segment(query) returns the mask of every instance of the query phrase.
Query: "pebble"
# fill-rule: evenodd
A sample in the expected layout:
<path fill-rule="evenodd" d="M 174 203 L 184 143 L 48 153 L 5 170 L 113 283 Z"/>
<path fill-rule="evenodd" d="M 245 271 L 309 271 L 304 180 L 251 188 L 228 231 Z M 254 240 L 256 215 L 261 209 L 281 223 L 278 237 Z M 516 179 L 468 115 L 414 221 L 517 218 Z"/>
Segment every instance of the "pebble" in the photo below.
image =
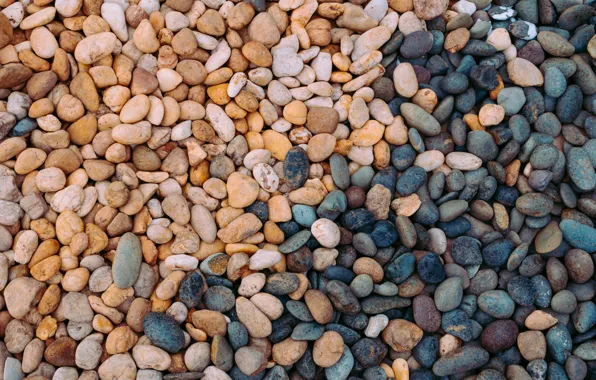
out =
<path fill-rule="evenodd" d="M 461 278 L 457 277 L 451 277 L 442 282 L 437 288 L 434 295 L 435 299 L 435 304 L 438 310 L 444 312 L 450 311 L 456 308 L 460 305 L 463 295 L 463 291 L 462 282 Z"/>
<path fill-rule="evenodd" d="M 490 290 L 481 294 L 478 298 L 478 305 L 480 309 L 491 316 L 498 318 L 508 318 L 514 313 L 515 304 L 509 295 L 505 291 L 499 290 Z"/>
<path fill-rule="evenodd" d="M 382 335 L 383 340 L 393 349 L 399 352 L 409 351 L 418 344 L 422 337 L 423 333 L 419 327 L 412 323 L 405 320 L 395 319 L 390 321 L 386 328 L 383 330 Z"/>
<path fill-rule="evenodd" d="M 176 353 L 184 346 L 185 342 L 184 334 L 173 318 L 164 314 L 152 312 L 146 315 L 143 320 L 143 327 L 145 335 L 150 339 L 153 344 L 171 353 Z"/>
<path fill-rule="evenodd" d="M 112 269 L 112 277 L 115 284 L 119 287 L 124 289 L 133 285 L 136 281 L 139 275 L 142 256 L 141 248 L 141 244 L 136 236 L 132 233 L 124 234 L 119 241 Z"/>
<path fill-rule="evenodd" d="M 452 351 L 441 357 L 433 366 L 433 372 L 440 376 L 448 376 L 459 372 L 472 370 L 482 366 L 489 361 L 489 355 L 487 351 L 479 347 L 463 346 Z"/>

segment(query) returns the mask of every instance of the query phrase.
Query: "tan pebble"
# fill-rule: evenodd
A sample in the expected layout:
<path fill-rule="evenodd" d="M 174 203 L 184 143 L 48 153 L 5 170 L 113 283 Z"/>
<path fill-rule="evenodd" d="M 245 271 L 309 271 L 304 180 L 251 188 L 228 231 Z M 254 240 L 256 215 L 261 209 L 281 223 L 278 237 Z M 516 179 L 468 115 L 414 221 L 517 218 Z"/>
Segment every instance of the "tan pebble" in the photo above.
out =
<path fill-rule="evenodd" d="M 236 301 L 236 309 L 239 321 L 245 325 L 250 335 L 254 338 L 265 338 L 271 333 L 272 329 L 270 320 L 249 300 L 243 297 L 238 297 Z"/>
<path fill-rule="evenodd" d="M 283 115 L 286 120 L 293 124 L 302 125 L 306 123 L 307 113 L 307 109 L 303 102 L 298 100 L 294 100 L 285 106 L 283 111 Z"/>
<path fill-rule="evenodd" d="M 251 40 L 260 42 L 267 47 L 270 48 L 279 42 L 281 35 L 273 17 L 267 12 L 259 13 L 252 19 L 248 28 L 248 32 Z"/>
<path fill-rule="evenodd" d="M 422 338 L 423 332 L 418 326 L 408 321 L 401 319 L 396 319 L 390 321 L 386 328 L 383 330 L 382 335 L 383 340 L 394 350 L 400 352 L 408 351 L 415 347 Z"/>
<path fill-rule="evenodd" d="M 42 320 L 37 327 L 36 332 L 36 337 L 44 341 L 48 340 L 49 338 L 53 337 L 57 329 L 57 320 L 50 316 L 46 316 Z"/>
<path fill-rule="evenodd" d="M 268 202 L 269 216 L 269 220 L 273 222 L 284 222 L 288 221 L 292 219 L 292 215 L 290 206 L 288 202 L 287 198 L 282 195 L 277 195 L 270 198 Z"/>
<path fill-rule="evenodd" d="M 278 132 L 271 130 L 265 130 L 262 134 L 265 149 L 271 152 L 271 155 L 276 159 L 282 161 L 284 160 L 288 152 L 292 148 L 292 144 L 288 138 L 282 134 Z"/>
<path fill-rule="evenodd" d="M 341 335 L 334 331 L 326 331 L 320 338 L 316 340 L 313 346 L 313 360 L 319 367 L 327 368 L 332 366 L 340 360 L 344 350 L 344 343 Z"/>
<path fill-rule="evenodd" d="M 159 40 L 157 39 L 155 30 L 151 24 L 150 20 L 142 20 L 135 30 L 133 36 L 133 40 L 135 45 L 140 52 L 147 53 L 154 53 L 159 49 L 160 45 Z"/>
<path fill-rule="evenodd" d="M 284 340 L 272 346 L 272 357 L 275 363 L 285 366 L 292 365 L 298 361 L 305 353 L 308 346 L 308 341 L 296 341 L 289 337 Z"/>
<path fill-rule="evenodd" d="M 320 162 L 326 159 L 333 153 L 337 139 L 333 135 L 322 133 L 312 137 L 309 141 L 308 146 L 307 153 L 309 158 L 311 162 Z"/>
<path fill-rule="evenodd" d="M 317 205 L 322 202 L 326 194 L 326 193 L 317 188 L 311 187 L 305 187 L 292 191 L 289 195 L 289 200 L 295 203 L 309 205 L 313 206 Z"/>
<path fill-rule="evenodd" d="M 102 32 L 87 37 L 77 44 L 74 54 L 76 60 L 85 64 L 91 64 L 111 54 L 113 51 L 116 45 L 117 38 L 115 34 L 108 32 Z"/>
<path fill-rule="evenodd" d="M 405 197 L 399 197 L 392 201 L 391 207 L 397 215 L 402 215 L 408 217 L 414 214 L 419 208 L 421 204 L 420 199 L 417 194 L 412 194 Z"/>
<path fill-rule="evenodd" d="M 511 46 L 511 39 L 508 31 L 504 28 L 495 28 L 488 36 L 486 42 L 495 47 L 497 51 L 501 51 L 505 50 Z"/>
<path fill-rule="evenodd" d="M 495 202 L 493 205 L 494 215 L 494 222 L 498 229 L 503 231 L 507 229 L 509 225 L 509 217 L 507 211 L 503 205 Z"/>
<path fill-rule="evenodd" d="M 154 346 L 148 345 L 138 345 L 132 348 L 132 356 L 139 369 L 153 369 L 159 371 L 164 371 L 168 369 L 172 363 L 172 360 L 170 356 L 166 351 Z"/>
<path fill-rule="evenodd" d="M 47 155 L 43 150 L 36 148 L 28 148 L 18 155 L 14 168 L 14 169 L 17 174 L 27 174 L 31 172 L 36 169 L 43 164 L 46 159 Z"/>
<path fill-rule="evenodd" d="M 444 43 L 444 48 L 451 53 L 457 52 L 461 50 L 465 47 L 468 42 L 470 38 L 470 33 L 468 29 L 464 28 L 459 28 L 448 33 Z"/>
<path fill-rule="evenodd" d="M 36 264 L 32 267 L 30 272 L 32 277 L 39 281 L 47 281 L 53 277 L 60 270 L 61 264 L 61 258 L 58 256 L 52 256 L 47 258 Z"/>
<path fill-rule="evenodd" d="M 365 274 L 369 275 L 372 279 L 374 283 L 378 283 L 382 282 L 383 278 L 383 270 L 381 266 L 374 260 L 370 258 L 366 257 L 361 257 L 355 261 L 353 266 L 353 270 L 356 275 Z"/>
<path fill-rule="evenodd" d="M 410 63 L 404 62 L 398 65 L 395 69 L 393 75 L 393 80 L 395 88 L 398 94 L 406 98 L 409 98 L 415 95 L 418 90 L 418 81 L 413 67 Z"/>
<path fill-rule="evenodd" d="M 374 145 L 382 139 L 385 129 L 385 128 L 382 124 L 375 120 L 369 120 L 364 124 L 362 128 L 354 130 L 350 135 L 350 139 L 354 145 L 362 147 L 369 147 Z"/>
<path fill-rule="evenodd" d="M 137 342 L 138 338 L 134 331 L 128 326 L 122 326 L 116 328 L 109 333 L 106 340 L 106 352 L 111 355 L 115 354 L 122 353 L 129 351 Z"/>
<path fill-rule="evenodd" d="M 117 354 L 112 356 L 111 356 L 99 366 L 98 373 L 100 378 L 110 379 L 117 378 L 123 380 L 134 380 L 137 372 L 136 365 L 131 356 L 127 354 Z"/>
<path fill-rule="evenodd" d="M 333 308 L 331 303 L 325 294 L 317 290 L 311 290 L 306 291 L 304 295 L 304 300 L 306 304 L 317 323 L 324 324 L 328 323 L 331 321 L 333 314 Z"/>
<path fill-rule="evenodd" d="M 526 331 L 519 334 L 517 338 L 517 343 L 519 350 L 521 354 L 526 360 L 531 361 L 538 359 L 544 359 L 547 350 L 546 341 L 544 334 L 540 331 Z"/>
<path fill-rule="evenodd" d="M 480 109 L 479 116 L 479 121 L 484 127 L 498 125 L 504 119 L 505 115 L 505 111 L 503 107 L 499 105 L 491 104 L 486 104 Z"/>
<path fill-rule="evenodd" d="M 229 175 L 226 187 L 230 206 L 238 208 L 243 208 L 248 206 L 254 202 L 257 198 L 259 190 L 259 185 L 252 177 L 236 172 Z"/>
<path fill-rule="evenodd" d="M 522 58 L 516 58 L 507 63 L 507 72 L 512 82 L 517 85 L 523 87 L 538 86 L 542 86 L 544 82 L 544 78 L 542 72 L 531 62 Z"/>
<path fill-rule="evenodd" d="M 146 116 L 149 111 L 150 107 L 150 100 L 146 95 L 140 94 L 130 99 L 123 107 L 119 115 L 120 119 L 122 123 L 135 123 L 142 120 Z"/>
<path fill-rule="evenodd" d="M 66 291 L 80 291 L 85 288 L 88 282 L 89 278 L 89 273 L 88 269 L 84 268 L 78 268 L 67 271 L 65 274 L 61 282 L 62 287 Z"/>
<path fill-rule="evenodd" d="M 436 169 L 442 165 L 445 159 L 445 157 L 443 153 L 437 150 L 430 150 L 422 153 L 417 156 L 414 165 L 421 167 L 427 172 L 432 171 Z"/>
<path fill-rule="evenodd" d="M 393 361 L 391 368 L 393 372 L 395 380 L 408 380 L 409 378 L 409 369 L 408 364 L 405 359 L 401 358 L 398 358 Z"/>
<path fill-rule="evenodd" d="M 464 152 L 452 152 L 447 155 L 445 162 L 449 167 L 453 169 L 466 170 L 474 170 L 479 168 L 482 164 L 482 160 L 478 157 L 470 153 Z"/>
<path fill-rule="evenodd" d="M 554 317 L 550 314 L 541 310 L 535 310 L 526 318 L 525 323 L 526 327 L 532 330 L 545 330 L 555 325 L 558 321 L 558 319 Z"/>
<path fill-rule="evenodd" d="M 284 308 L 280 300 L 273 295 L 266 293 L 259 293 L 252 296 L 250 300 L 257 308 L 271 320 L 276 320 L 282 315 Z"/>

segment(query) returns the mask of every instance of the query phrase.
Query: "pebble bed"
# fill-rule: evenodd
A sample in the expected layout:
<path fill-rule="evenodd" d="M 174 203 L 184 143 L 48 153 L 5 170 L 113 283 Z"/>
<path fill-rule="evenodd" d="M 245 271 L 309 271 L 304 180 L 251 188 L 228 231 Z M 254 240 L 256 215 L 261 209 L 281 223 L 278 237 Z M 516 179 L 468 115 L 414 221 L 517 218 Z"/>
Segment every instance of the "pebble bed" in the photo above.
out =
<path fill-rule="evenodd" d="M 594 0 L 353 0 L 247 0 L 0 0 L 0 380 L 388 380 L 571 380 L 596 379 L 596 319 L 594 262 L 596 258 L 596 59 Z"/>

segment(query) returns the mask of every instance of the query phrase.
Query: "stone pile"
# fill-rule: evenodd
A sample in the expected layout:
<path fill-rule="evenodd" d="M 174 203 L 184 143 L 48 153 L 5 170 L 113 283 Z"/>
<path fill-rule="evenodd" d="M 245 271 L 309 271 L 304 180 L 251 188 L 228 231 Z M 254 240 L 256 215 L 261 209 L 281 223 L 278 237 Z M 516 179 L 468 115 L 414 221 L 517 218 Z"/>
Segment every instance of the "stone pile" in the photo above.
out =
<path fill-rule="evenodd" d="M 577 0 L 283 0 L 268 2 L 261 0 L 0 0 L 0 380 L 269 380 L 596 379 L 596 319 L 594 262 L 596 251 L 596 48 L 594 2 Z"/>

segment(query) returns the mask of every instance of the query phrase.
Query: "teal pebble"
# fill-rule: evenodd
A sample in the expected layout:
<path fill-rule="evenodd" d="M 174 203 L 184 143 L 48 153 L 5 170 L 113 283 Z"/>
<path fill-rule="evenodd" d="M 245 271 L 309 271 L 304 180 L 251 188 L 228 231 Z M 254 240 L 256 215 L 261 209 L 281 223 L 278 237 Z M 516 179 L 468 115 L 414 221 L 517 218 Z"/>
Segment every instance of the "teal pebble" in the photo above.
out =
<path fill-rule="evenodd" d="M 589 156 L 586 150 L 580 147 L 571 148 L 567 156 L 567 169 L 569 176 L 575 185 L 583 191 L 592 191 L 596 186 L 596 173 Z"/>
<path fill-rule="evenodd" d="M 563 234 L 564 239 L 572 246 L 583 250 L 589 253 L 593 253 L 596 252 L 596 229 L 583 224 L 571 219 L 566 219 L 560 222 L 559 226 Z"/>
<path fill-rule="evenodd" d="M 332 379 L 343 380 L 347 379 L 355 364 L 353 356 L 348 346 L 344 345 L 344 349 L 341 357 L 337 363 L 332 366 L 325 369 L 325 375 L 327 379 Z"/>
<path fill-rule="evenodd" d="M 342 155 L 335 153 L 330 158 L 330 167 L 332 178 L 335 184 L 339 189 L 346 190 L 350 185 L 350 174 L 347 161 Z"/>
<path fill-rule="evenodd" d="M 410 143 L 417 152 L 422 153 L 425 151 L 425 145 L 423 140 L 418 130 L 411 128 L 410 128 L 408 132 L 408 136 L 409 140 Z"/>
<path fill-rule="evenodd" d="M 314 208 L 310 206 L 304 205 L 293 205 L 292 208 L 292 214 L 294 221 L 301 225 L 305 227 L 311 227 L 313 223 L 317 220 L 317 216 Z"/>
<path fill-rule="evenodd" d="M 478 299 L 478 305 L 480 309 L 492 317 L 500 319 L 505 319 L 512 316 L 515 308 L 515 303 L 505 291 L 501 290 L 490 290 L 481 294 Z"/>
<path fill-rule="evenodd" d="M 354 278 L 351 283 L 350 287 L 356 297 L 363 298 L 371 294 L 374 288 L 374 284 L 371 277 L 366 274 L 360 274 Z"/>
<path fill-rule="evenodd" d="M 383 283 L 378 285 L 376 283 L 374 286 L 374 293 L 382 296 L 386 296 L 390 297 L 395 296 L 397 295 L 399 290 L 398 286 L 393 283 L 389 282 L 388 282 Z"/>
<path fill-rule="evenodd" d="M 297 325 L 292 331 L 291 338 L 298 341 L 314 341 L 322 336 L 324 331 L 324 327 L 315 322 L 302 322 Z"/>
<path fill-rule="evenodd" d="M 352 185 L 365 189 L 368 189 L 373 178 L 375 174 L 374 169 L 370 166 L 364 166 L 359 169 L 351 176 L 350 180 Z"/>
<path fill-rule="evenodd" d="M 12 131 L 13 136 L 23 136 L 34 130 L 37 126 L 37 121 L 28 117 L 26 117 L 17 122 Z"/>
<path fill-rule="evenodd" d="M 282 253 L 289 253 L 295 251 L 304 245 L 308 240 L 311 236 L 311 232 L 307 230 L 304 230 L 299 232 L 292 236 L 279 246 L 279 251 Z"/>
<path fill-rule="evenodd" d="M 334 220 L 342 213 L 347 210 L 347 198 L 344 192 L 340 190 L 334 190 L 327 195 L 318 207 L 316 212 L 319 217 Z"/>
<path fill-rule="evenodd" d="M 504 89 L 500 91 L 497 97 L 497 103 L 503 107 L 507 116 L 510 116 L 518 113 L 526 102 L 526 98 L 522 88 L 516 87 L 504 88 Z"/>
<path fill-rule="evenodd" d="M 137 236 L 132 233 L 128 232 L 121 237 L 118 243 L 112 269 L 112 275 L 114 282 L 119 288 L 123 289 L 131 287 L 136 281 L 139 275 L 142 258 L 142 253 L 141 244 Z"/>
<path fill-rule="evenodd" d="M 551 97 L 556 98 L 560 97 L 565 92 L 567 85 L 566 79 L 562 72 L 556 67 L 549 67 L 545 70 L 544 83 L 545 81 L 544 88 L 545 94 Z"/>

